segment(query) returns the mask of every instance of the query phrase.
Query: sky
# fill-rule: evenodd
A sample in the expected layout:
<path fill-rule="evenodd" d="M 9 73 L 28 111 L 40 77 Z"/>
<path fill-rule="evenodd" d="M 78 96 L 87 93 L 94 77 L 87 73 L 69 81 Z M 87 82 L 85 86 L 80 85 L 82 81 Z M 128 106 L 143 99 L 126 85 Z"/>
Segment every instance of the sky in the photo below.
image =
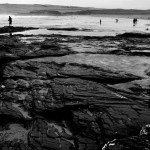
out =
<path fill-rule="evenodd" d="M 0 0 L 0 4 L 6 3 L 23 4 L 50 4 L 57 5 L 74 6 L 88 7 L 105 8 L 115 8 L 132 9 L 150 9 L 150 0 Z"/>

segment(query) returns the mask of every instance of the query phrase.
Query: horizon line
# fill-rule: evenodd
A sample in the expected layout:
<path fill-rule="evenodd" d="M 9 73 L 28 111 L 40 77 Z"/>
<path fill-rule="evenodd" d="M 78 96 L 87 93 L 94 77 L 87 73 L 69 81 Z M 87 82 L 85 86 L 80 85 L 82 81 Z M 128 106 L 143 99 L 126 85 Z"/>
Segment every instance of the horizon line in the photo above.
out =
<path fill-rule="evenodd" d="M 52 6 L 50 5 L 55 6 L 60 6 L 69 7 L 73 7 L 86 8 L 100 9 L 112 9 L 116 10 L 114 9 L 128 10 L 150 10 L 150 9 L 143 9 L 129 8 L 130 9 L 124 8 L 100 8 L 96 7 L 84 6 L 75 6 L 77 5 L 73 6 L 75 5 L 70 6 L 68 5 L 64 5 L 50 4 L 45 4 L 35 3 L 31 4 L 27 3 L 20 4 L 16 3 L 0 3 L 0 5 L 47 5 Z"/>

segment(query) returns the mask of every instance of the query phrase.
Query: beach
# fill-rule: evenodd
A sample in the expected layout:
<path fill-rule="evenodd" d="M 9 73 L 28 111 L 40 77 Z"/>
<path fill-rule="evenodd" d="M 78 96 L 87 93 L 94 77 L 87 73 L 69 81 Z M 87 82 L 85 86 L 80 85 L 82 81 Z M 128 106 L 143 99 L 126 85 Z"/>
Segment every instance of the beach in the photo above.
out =
<path fill-rule="evenodd" d="M 0 60 L 1 64 L 0 81 L 0 96 L 1 100 L 0 107 L 0 113 L 1 117 L 4 121 L 0 125 L 0 149 L 29 150 L 101 150 L 122 150 L 124 147 L 127 150 L 140 150 L 150 148 L 149 133 L 146 129 L 149 129 L 150 119 L 150 92 L 150 43 L 150 38 L 149 25 L 149 20 L 143 19 L 138 19 L 138 24 L 133 27 L 133 19 L 121 16 L 116 24 L 116 17 L 92 16 L 31 16 L 12 16 L 13 20 L 13 26 L 9 27 L 6 22 L 6 15 L 0 18 L 1 23 L 0 28 Z M 102 25 L 99 24 L 99 19 L 102 19 Z"/>
<path fill-rule="evenodd" d="M 36 35 L 41 34 L 48 34 L 46 35 L 52 34 L 73 35 L 78 36 L 76 35 L 83 36 L 114 36 L 127 32 L 139 32 L 150 33 L 150 30 L 145 30 L 150 27 L 149 26 L 150 24 L 150 20 L 146 19 L 138 19 L 138 24 L 135 26 L 133 26 L 133 16 L 128 17 L 123 15 L 121 16 L 113 15 L 109 16 L 99 15 L 85 15 L 55 16 L 20 16 L 12 15 L 13 20 L 13 24 L 16 28 L 17 26 L 32 27 L 39 28 L 39 30 L 33 30 L 22 33 L 22 34 L 26 35 L 30 35 L 32 34 Z M 7 17 L 9 16 L 5 15 L 1 15 L 0 18 L 0 23 L 1 21 L 0 27 L 7 26 L 8 24 Z M 68 31 L 64 28 L 75 29 L 75 33 L 73 29 Z M 118 23 L 115 22 L 118 17 Z M 100 18 L 102 22 L 100 26 Z"/>

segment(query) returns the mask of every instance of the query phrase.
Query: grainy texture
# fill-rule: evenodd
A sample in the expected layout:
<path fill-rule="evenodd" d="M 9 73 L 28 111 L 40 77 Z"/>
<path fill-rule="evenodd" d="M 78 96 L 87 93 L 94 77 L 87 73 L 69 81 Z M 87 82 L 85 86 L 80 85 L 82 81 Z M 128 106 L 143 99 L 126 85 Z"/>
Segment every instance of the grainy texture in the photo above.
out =
<path fill-rule="evenodd" d="M 122 150 L 127 149 L 134 150 L 149 149 L 149 134 L 145 134 L 145 128 L 142 127 L 150 123 L 149 94 L 149 71 L 150 63 L 141 56 L 147 63 L 141 73 L 133 74 L 131 68 L 130 72 L 117 70 L 112 67 L 105 67 L 101 65 L 97 66 L 75 62 L 66 62 L 66 60 L 58 62 L 54 59 L 62 59 L 66 56 L 72 57 L 78 53 L 86 53 L 87 55 L 96 54 L 114 54 L 120 57 L 124 56 L 132 58 L 138 58 L 139 53 L 132 53 L 133 48 L 141 51 L 148 47 L 149 38 L 142 39 L 140 38 L 115 37 L 109 38 L 74 37 L 54 35 L 50 37 L 36 37 L 35 41 L 33 36 L 28 37 L 22 36 L 15 36 L 11 38 L 5 37 L 1 38 L 0 44 L 1 48 L 0 57 L 1 64 L 0 83 L 0 119 L 4 121 L 0 121 L 0 149 L 5 150 L 68 150 L 98 150 L 103 148 L 103 150 Z M 87 52 L 85 48 L 88 42 L 91 49 L 100 49 L 92 53 L 92 50 Z M 76 45 L 86 51 L 82 52 L 75 50 Z M 144 56 L 150 55 L 143 52 Z M 110 44 L 114 48 L 110 50 Z M 43 40 L 37 42 L 38 38 Z M 143 62 L 137 65 L 143 65 Z"/>

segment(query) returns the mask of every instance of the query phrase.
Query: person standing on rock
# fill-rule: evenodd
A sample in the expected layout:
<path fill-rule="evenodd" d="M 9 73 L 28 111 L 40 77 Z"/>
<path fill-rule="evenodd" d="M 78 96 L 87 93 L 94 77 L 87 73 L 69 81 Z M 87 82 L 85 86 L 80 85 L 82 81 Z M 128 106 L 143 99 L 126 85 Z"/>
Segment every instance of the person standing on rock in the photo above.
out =
<path fill-rule="evenodd" d="M 8 30 L 10 38 L 12 35 L 12 31 L 11 27 L 12 23 L 12 19 L 9 15 L 8 22 L 9 20 L 9 26 Z"/>
<path fill-rule="evenodd" d="M 9 20 L 9 26 L 13 25 L 12 24 L 12 18 L 9 16 L 8 22 Z"/>

